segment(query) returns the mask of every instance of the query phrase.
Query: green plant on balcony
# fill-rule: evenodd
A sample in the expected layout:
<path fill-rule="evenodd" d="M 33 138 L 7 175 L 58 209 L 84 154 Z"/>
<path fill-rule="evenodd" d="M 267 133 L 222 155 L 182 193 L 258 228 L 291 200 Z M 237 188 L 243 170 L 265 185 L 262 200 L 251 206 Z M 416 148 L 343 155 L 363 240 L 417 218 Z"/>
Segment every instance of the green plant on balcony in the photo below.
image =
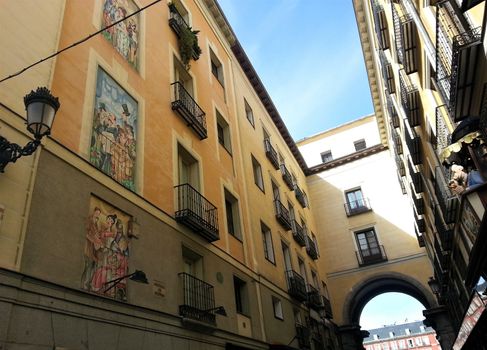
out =
<path fill-rule="evenodd" d="M 198 60 L 202 52 L 198 44 L 198 39 L 197 34 L 200 32 L 197 30 L 192 30 L 191 27 L 183 27 L 180 34 L 179 43 L 180 56 L 183 64 L 185 65 L 188 70 L 190 66 L 189 63 L 190 59 Z"/>

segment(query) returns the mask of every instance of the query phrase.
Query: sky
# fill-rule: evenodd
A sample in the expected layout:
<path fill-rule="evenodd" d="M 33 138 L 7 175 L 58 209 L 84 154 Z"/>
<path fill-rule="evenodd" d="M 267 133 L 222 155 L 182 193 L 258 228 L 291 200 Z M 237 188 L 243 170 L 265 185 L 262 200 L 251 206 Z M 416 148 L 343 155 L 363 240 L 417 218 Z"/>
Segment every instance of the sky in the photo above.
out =
<path fill-rule="evenodd" d="M 353 7 L 352 0 L 218 0 L 228 20 L 285 123 L 295 141 L 373 113 L 373 108 L 368 80 Z M 422 315 L 423 306 L 415 299 L 401 293 L 385 293 L 371 300 L 365 307 L 362 313 L 361 322 L 362 329 L 380 328 L 384 325 L 405 323 L 425 319 Z"/>
<path fill-rule="evenodd" d="M 361 329 L 371 329 L 380 328 L 386 325 L 401 324 L 409 322 L 420 321 L 424 320 L 424 316 L 421 314 L 424 307 L 419 301 L 407 295 L 400 293 L 395 293 L 392 292 L 379 295 L 367 303 L 362 312 L 360 320 Z"/>
<path fill-rule="evenodd" d="M 352 0 L 218 0 L 226 16 L 291 134 L 296 141 L 372 113 L 373 109 L 368 81 L 353 8 Z"/>

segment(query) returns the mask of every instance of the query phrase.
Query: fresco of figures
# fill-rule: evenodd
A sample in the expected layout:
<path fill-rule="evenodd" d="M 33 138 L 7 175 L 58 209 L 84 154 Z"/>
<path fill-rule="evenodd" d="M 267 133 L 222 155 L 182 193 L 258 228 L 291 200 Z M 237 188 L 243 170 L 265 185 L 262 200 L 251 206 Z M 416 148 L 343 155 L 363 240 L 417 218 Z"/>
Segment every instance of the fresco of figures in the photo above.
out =
<path fill-rule="evenodd" d="M 116 283 L 108 283 L 128 274 L 129 242 L 127 233 L 130 217 L 124 213 L 108 204 L 93 196 L 90 201 L 90 207 L 86 227 L 86 241 L 84 251 L 84 269 L 81 280 L 81 288 L 93 292 L 121 300 L 126 301 L 126 279 L 122 279 Z"/>
<path fill-rule="evenodd" d="M 94 116 L 90 149 L 90 162 L 99 169 L 129 189 L 135 191 L 135 182 L 134 177 L 136 157 L 136 128 L 138 108 L 138 103 L 110 77 L 106 72 L 99 68 L 97 78 Z"/>
<path fill-rule="evenodd" d="M 103 32 L 104 37 L 111 42 L 114 47 L 133 67 L 137 68 L 138 53 L 139 17 L 137 14 L 109 28 Z M 102 27 L 106 27 L 138 10 L 138 9 L 132 0 L 104 0 L 102 22 Z"/>

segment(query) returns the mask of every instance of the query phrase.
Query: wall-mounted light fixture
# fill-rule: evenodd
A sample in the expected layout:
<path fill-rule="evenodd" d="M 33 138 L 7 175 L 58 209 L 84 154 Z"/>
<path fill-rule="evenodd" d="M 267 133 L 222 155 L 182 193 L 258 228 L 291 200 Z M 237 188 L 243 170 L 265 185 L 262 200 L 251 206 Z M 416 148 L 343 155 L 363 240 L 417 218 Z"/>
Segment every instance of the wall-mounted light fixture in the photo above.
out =
<path fill-rule="evenodd" d="M 6 166 L 9 162 L 15 162 L 19 157 L 33 154 L 39 145 L 41 140 L 45 135 L 49 135 L 51 130 L 55 115 L 60 105 L 57 97 L 52 96 L 49 90 L 45 87 L 38 87 L 36 91 L 32 91 L 23 98 L 27 113 L 27 130 L 34 135 L 35 140 L 29 142 L 23 147 L 15 143 L 11 143 L 0 135 L 0 173 L 3 173 Z"/>
<path fill-rule="evenodd" d="M 220 306 L 206 310 L 203 312 L 212 313 L 218 314 L 223 316 L 227 316 L 226 310 L 225 310 L 223 306 Z"/>
<path fill-rule="evenodd" d="M 428 284 L 434 295 L 435 294 L 437 297 L 440 293 L 440 286 L 438 282 L 434 277 L 430 277 L 428 281 Z"/>
<path fill-rule="evenodd" d="M 137 270 L 134 272 L 107 282 L 105 284 L 106 289 L 105 287 L 104 293 L 108 292 L 110 290 L 116 286 L 119 282 L 126 278 L 128 278 L 136 282 L 147 284 L 149 283 L 147 279 L 146 275 L 143 271 L 139 270 Z"/>

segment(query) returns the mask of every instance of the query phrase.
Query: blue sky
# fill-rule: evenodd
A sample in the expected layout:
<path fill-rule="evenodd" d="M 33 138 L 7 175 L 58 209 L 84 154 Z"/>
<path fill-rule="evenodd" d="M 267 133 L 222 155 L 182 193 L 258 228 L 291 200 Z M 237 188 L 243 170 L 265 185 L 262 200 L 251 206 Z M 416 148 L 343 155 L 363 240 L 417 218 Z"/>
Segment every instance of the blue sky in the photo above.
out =
<path fill-rule="evenodd" d="M 352 4 L 352 0 L 218 0 L 225 14 L 294 139 L 298 140 L 374 112 Z"/>

